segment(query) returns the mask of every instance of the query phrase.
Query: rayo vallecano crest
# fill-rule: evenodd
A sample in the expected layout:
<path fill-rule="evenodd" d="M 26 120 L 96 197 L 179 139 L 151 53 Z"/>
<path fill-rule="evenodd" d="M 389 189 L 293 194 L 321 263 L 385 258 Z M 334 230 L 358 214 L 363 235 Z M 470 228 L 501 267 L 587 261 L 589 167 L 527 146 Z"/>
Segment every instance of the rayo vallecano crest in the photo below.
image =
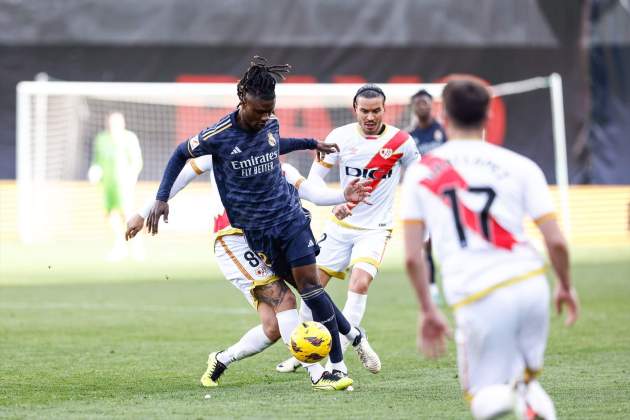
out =
<path fill-rule="evenodd" d="M 379 150 L 379 153 L 382 158 L 387 159 L 393 154 L 393 150 L 390 148 L 383 148 Z"/>
<path fill-rule="evenodd" d="M 272 133 L 270 132 L 268 132 L 268 142 L 270 146 L 275 146 L 276 144 L 276 140 Z"/>

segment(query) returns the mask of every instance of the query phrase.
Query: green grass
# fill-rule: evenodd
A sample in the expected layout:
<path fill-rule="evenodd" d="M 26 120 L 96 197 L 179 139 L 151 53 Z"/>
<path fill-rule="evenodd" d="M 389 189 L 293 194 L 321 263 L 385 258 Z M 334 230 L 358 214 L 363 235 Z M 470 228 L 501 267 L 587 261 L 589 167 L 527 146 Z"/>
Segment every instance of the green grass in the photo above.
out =
<path fill-rule="evenodd" d="M 415 351 L 416 303 L 395 255 L 372 288 L 364 324 L 383 363 L 383 371 L 375 376 L 362 369 L 353 354 L 346 359 L 356 384 L 354 392 L 318 393 L 312 391 L 305 373 L 277 374 L 274 365 L 288 356 L 285 348 L 277 344 L 264 353 L 230 366 L 220 387 L 208 391 L 197 385 L 209 351 L 226 347 L 257 322 L 257 317 L 234 288 L 221 278 L 205 243 L 186 244 L 179 241 L 175 246 L 149 244 L 152 258 L 145 263 L 107 264 L 99 260 L 105 249 L 84 245 L 60 245 L 54 248 L 27 248 L 3 243 L 0 251 L 0 418 L 114 418 L 214 418 L 467 418 L 468 410 L 460 395 L 452 342 L 447 357 L 439 361 L 425 361 Z M 630 309 L 630 253 L 626 250 L 579 251 L 573 272 L 583 305 L 583 316 L 574 328 L 564 329 L 558 316 L 553 319 L 542 384 L 555 400 L 560 418 L 620 418 L 630 414 Z M 343 305 L 346 285 L 337 281 L 331 289 L 334 298 Z"/>

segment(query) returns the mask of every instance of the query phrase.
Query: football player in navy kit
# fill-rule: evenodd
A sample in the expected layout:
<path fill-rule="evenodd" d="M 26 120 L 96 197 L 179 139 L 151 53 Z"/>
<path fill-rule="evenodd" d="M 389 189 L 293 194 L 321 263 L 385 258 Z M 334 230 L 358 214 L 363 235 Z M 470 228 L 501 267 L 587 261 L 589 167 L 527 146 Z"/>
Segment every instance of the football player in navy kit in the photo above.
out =
<path fill-rule="evenodd" d="M 320 250 L 310 228 L 310 215 L 301 205 L 297 190 L 284 179 L 280 165 L 279 155 L 298 149 L 316 149 L 323 152 L 330 152 L 335 149 L 311 139 L 280 139 L 279 123 L 274 114 L 275 102 L 275 85 L 291 68 L 287 65 L 268 65 L 264 58 L 255 57 L 237 85 L 238 106 L 236 110 L 178 146 L 171 157 L 164 173 L 154 206 L 147 220 L 149 232 L 157 232 L 160 217 L 168 218 L 168 199 L 172 185 L 188 159 L 208 154 L 212 155 L 214 173 L 217 186 L 232 226 L 242 229 L 252 250 L 279 276 L 292 282 L 313 313 L 314 319 L 327 327 L 333 339 L 330 355 L 333 370 L 326 376 L 328 385 L 337 389 L 347 388 L 353 381 L 342 372 L 347 372 L 338 334 L 346 336 L 355 346 L 364 366 L 377 356 L 360 330 L 352 327 L 319 283 L 315 258 Z"/>

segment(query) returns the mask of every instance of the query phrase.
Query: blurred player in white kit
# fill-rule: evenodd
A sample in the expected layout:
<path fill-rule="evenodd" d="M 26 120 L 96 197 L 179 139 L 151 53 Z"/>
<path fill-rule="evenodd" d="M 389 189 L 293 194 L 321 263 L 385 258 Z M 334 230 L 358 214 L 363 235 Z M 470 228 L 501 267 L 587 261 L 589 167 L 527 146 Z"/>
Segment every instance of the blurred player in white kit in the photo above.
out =
<path fill-rule="evenodd" d="M 523 223 L 526 216 L 532 218 L 541 232 L 554 270 L 558 278 L 553 300 L 559 313 L 565 305 L 568 310 L 566 325 L 574 324 L 579 314 L 578 296 L 571 284 L 567 244 L 555 218 L 553 205 L 543 172 L 533 161 L 509 150 L 482 141 L 490 99 L 489 89 L 474 80 L 462 77 L 449 82 L 443 91 L 444 117 L 449 141 L 426 155 L 407 171 L 403 188 L 403 211 L 407 271 L 422 307 L 422 319 L 418 333 L 422 349 L 427 356 L 436 357 L 445 352 L 445 336 L 450 335 L 445 319 L 430 298 L 422 240 L 417 240 L 429 232 L 442 267 L 443 285 L 446 301 L 455 312 L 457 355 L 460 383 L 470 404 L 473 417 L 482 419 L 495 417 L 514 410 L 520 418 L 556 419 L 554 403 L 535 378 L 542 368 L 549 324 L 549 289 L 544 272 L 544 260 L 525 237 Z"/>

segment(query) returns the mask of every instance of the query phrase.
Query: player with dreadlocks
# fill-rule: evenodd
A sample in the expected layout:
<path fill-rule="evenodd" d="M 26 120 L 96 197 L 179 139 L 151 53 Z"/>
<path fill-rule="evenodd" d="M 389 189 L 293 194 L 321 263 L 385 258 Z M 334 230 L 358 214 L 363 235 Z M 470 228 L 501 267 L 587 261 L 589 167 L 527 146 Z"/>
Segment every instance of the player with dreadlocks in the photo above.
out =
<path fill-rule="evenodd" d="M 322 323 L 330 330 L 333 340 L 330 356 L 333 371 L 324 373 L 313 385 L 315 389 L 346 389 L 353 381 L 342 372 L 347 372 L 338 335 L 340 333 L 356 346 L 363 364 L 367 366 L 376 355 L 362 332 L 351 326 L 320 285 L 315 264 L 319 248 L 310 228 L 310 214 L 302 208 L 296 189 L 284 179 L 279 160 L 280 155 L 297 149 L 315 149 L 326 154 L 338 148 L 334 145 L 324 144 L 312 139 L 280 139 L 279 124 L 273 113 L 275 106 L 275 85 L 290 69 L 289 65 L 268 65 L 264 58 L 255 56 L 252 63 L 239 82 L 237 88 L 239 103 L 237 109 L 178 146 L 170 159 L 163 176 L 154 205 L 147 219 L 149 233 L 157 233 L 159 219 L 162 215 L 167 223 L 169 194 L 178 175 L 188 159 L 206 155 L 212 155 L 213 170 L 220 196 L 232 226 L 242 230 L 252 251 L 280 277 L 293 282 L 302 298 L 313 314 L 313 319 Z M 209 369 L 217 379 L 226 367 L 214 358 L 209 360 Z"/>

